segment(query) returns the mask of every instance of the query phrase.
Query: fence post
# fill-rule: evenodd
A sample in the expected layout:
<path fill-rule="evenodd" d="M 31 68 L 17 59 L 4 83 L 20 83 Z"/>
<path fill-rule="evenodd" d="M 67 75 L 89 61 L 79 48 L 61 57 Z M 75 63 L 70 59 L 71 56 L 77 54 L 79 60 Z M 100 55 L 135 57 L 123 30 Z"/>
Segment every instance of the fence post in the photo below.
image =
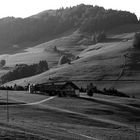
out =
<path fill-rule="evenodd" d="M 7 91 L 7 122 L 9 122 L 9 100 L 8 93 L 8 89 Z"/>
<path fill-rule="evenodd" d="M 134 134 L 135 132 L 134 136 L 134 140 L 137 140 L 137 128 L 135 124 L 134 126 Z"/>

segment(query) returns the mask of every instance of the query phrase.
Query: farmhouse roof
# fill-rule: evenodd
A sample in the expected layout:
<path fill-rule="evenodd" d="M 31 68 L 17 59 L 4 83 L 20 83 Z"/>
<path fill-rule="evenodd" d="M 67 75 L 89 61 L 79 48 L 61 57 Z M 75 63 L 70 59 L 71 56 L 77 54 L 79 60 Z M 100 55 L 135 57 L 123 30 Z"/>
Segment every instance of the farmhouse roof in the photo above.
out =
<path fill-rule="evenodd" d="M 79 87 L 72 82 L 70 81 L 71 82 L 67 82 L 62 86 L 63 90 L 67 85 L 69 85 L 75 89 L 75 90 L 79 90 Z"/>
<path fill-rule="evenodd" d="M 75 89 L 75 90 L 79 90 L 79 87 L 72 82 L 70 80 L 69 82 L 56 84 L 54 83 L 49 84 L 47 83 L 43 83 L 42 85 L 48 86 L 46 87 L 50 90 L 59 89 L 65 89 L 65 87 L 69 85 Z"/>

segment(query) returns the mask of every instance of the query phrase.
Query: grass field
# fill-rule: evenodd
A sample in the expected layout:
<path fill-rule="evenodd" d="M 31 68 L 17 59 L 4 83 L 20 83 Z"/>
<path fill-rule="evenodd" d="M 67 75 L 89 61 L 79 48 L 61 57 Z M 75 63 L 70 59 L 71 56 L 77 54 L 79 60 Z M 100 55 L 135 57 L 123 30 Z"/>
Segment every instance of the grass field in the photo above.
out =
<path fill-rule="evenodd" d="M 115 98 L 107 96 L 95 95 L 94 100 L 89 100 L 74 98 L 63 98 L 55 97 L 51 98 L 43 95 L 36 95 L 18 91 L 19 92 L 14 92 L 9 91 L 9 102 L 19 103 L 17 104 L 9 104 L 9 119 L 10 117 L 9 123 L 7 123 L 6 114 L 6 106 L 2 104 L 0 106 L 0 122 L 2 129 L 8 129 L 7 131 L 13 130 L 17 131 L 17 136 L 19 131 L 32 135 L 36 133 L 36 137 L 41 138 L 45 137 L 47 139 L 66 140 L 64 139 L 72 140 L 70 139 L 79 140 L 77 139 L 84 140 L 96 139 L 99 140 L 134 140 L 134 125 L 137 124 L 137 132 L 139 136 L 139 130 L 140 126 L 139 113 L 140 108 L 139 104 L 139 100 L 134 99 L 120 98 L 119 97 Z M 6 91 L 0 91 L 0 103 L 4 102 L 6 99 Z M 134 103 L 138 107 L 133 108 Z M 108 101 L 99 101 L 104 99 Z M 128 106 L 127 110 L 124 106 Z M 111 103 L 114 101 L 115 105 Z M 43 102 L 37 102 L 41 100 Z M 29 104 L 33 102 L 35 104 Z"/>

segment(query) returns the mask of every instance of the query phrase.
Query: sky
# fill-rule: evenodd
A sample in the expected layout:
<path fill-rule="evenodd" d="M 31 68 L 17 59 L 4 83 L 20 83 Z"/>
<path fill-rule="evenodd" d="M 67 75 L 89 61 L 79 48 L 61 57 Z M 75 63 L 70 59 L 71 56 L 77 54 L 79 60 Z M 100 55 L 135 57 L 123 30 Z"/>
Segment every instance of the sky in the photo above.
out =
<path fill-rule="evenodd" d="M 136 14 L 139 19 L 140 15 L 140 7 L 139 5 L 140 1 L 138 0 L 0 0 L 0 18 L 9 16 L 20 17 L 24 18 L 32 15 L 36 14 L 45 10 L 52 9 L 57 9 L 63 7 L 65 8 L 66 7 L 74 6 L 82 3 L 91 5 L 96 6 L 94 5 L 102 6 L 107 9 L 111 9 L 109 8 L 120 10 L 124 10 L 129 11 Z"/>

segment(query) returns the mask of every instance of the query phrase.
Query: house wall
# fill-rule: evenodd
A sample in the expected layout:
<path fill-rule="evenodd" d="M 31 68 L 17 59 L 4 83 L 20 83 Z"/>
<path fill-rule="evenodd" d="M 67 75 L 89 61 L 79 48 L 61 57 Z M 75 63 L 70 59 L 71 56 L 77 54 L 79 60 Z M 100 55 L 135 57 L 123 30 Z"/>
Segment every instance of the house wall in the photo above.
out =
<path fill-rule="evenodd" d="M 76 95 L 75 90 L 72 86 L 68 85 L 67 85 L 64 90 L 65 90 L 66 94 L 69 95 Z"/>
<path fill-rule="evenodd" d="M 74 96 L 79 95 L 79 90 L 75 89 L 75 86 L 74 88 L 72 84 L 71 86 L 71 82 L 70 84 L 58 85 L 43 85 L 43 84 L 38 86 L 38 91 L 43 92 L 50 95 L 55 94 L 56 95 L 60 95 L 60 93 L 63 97 L 63 94 L 67 96 Z"/>

